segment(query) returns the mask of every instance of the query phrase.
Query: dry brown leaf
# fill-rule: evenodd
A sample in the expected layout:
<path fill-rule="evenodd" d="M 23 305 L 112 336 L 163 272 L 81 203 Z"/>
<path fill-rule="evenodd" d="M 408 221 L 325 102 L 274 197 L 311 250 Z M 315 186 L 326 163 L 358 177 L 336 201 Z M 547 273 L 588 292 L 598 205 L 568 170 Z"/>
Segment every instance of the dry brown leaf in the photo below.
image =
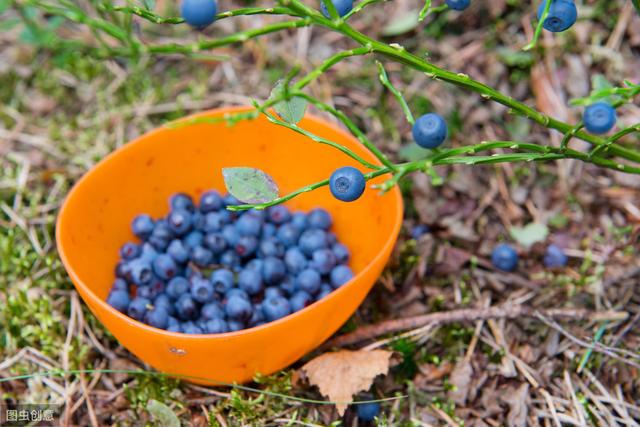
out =
<path fill-rule="evenodd" d="M 304 365 L 301 369 L 306 375 L 310 384 L 316 385 L 324 396 L 336 403 L 336 409 L 341 417 L 356 393 L 369 389 L 375 377 L 388 372 L 392 352 L 381 350 L 372 351 L 341 351 L 323 354 Z"/>

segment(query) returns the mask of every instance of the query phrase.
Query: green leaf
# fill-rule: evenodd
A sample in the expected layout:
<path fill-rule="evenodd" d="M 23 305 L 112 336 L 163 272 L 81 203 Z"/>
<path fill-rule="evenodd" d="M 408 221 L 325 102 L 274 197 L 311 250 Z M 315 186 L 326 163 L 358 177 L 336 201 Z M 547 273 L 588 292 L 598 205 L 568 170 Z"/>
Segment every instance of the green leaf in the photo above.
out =
<path fill-rule="evenodd" d="M 154 10 L 156 5 L 156 1 L 154 0 L 142 0 L 142 3 L 144 7 L 148 10 Z"/>
<path fill-rule="evenodd" d="M 595 74 L 592 78 L 592 91 L 597 92 L 595 91 L 599 91 L 603 89 L 610 89 L 614 87 L 614 85 L 609 82 L 606 77 L 602 74 Z"/>
<path fill-rule="evenodd" d="M 258 169 L 247 167 L 235 167 L 233 168 L 223 168 L 222 172 L 226 188 L 233 196 L 244 203 L 254 204 L 271 202 L 278 197 L 279 191 L 272 177 Z"/>
<path fill-rule="evenodd" d="M 430 11 L 432 2 L 432 0 L 425 0 L 425 4 L 424 6 L 419 13 L 419 21 L 423 21 L 428 15 Z"/>
<path fill-rule="evenodd" d="M 382 33 L 383 36 L 396 36 L 404 34 L 416 28 L 419 22 L 419 15 L 417 10 L 412 10 L 407 12 L 399 17 L 393 20 L 383 28 Z"/>
<path fill-rule="evenodd" d="M 523 227 L 512 227 L 510 231 L 511 236 L 523 247 L 527 248 L 538 242 L 544 241 L 548 235 L 549 231 L 547 225 L 540 223 L 531 223 Z"/>
<path fill-rule="evenodd" d="M 152 415 L 157 424 L 166 427 L 180 427 L 180 421 L 175 413 L 165 404 L 153 399 L 150 399 L 147 404 L 147 408 L 148 412 Z"/>
<path fill-rule="evenodd" d="M 431 153 L 431 150 L 425 149 L 421 147 L 414 143 L 410 143 L 405 145 L 401 147 L 398 153 L 401 160 L 408 161 L 414 161 L 424 159 Z"/>
<path fill-rule="evenodd" d="M 304 98 L 294 97 L 293 98 L 279 102 L 274 107 L 274 108 L 278 115 L 285 121 L 289 123 L 296 124 L 303 118 L 306 110 L 307 102 Z M 284 88 L 284 84 L 282 80 L 280 80 L 273 89 L 270 96 L 271 99 L 282 95 Z"/>

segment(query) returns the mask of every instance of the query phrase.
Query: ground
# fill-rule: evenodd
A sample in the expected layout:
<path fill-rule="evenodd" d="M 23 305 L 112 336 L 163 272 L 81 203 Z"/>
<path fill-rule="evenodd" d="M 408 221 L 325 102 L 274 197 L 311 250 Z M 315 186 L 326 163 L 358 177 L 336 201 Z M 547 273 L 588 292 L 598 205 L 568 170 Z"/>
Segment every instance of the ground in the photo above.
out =
<path fill-rule="evenodd" d="M 390 374 L 378 378 L 371 390 L 376 398 L 404 396 L 384 403 L 379 425 L 463 425 L 467 426 L 530 425 L 636 425 L 640 420 L 640 321 L 638 234 L 640 230 L 640 179 L 569 160 L 540 164 L 524 163 L 474 167 L 459 165 L 437 169 L 445 183 L 435 187 L 425 175 L 415 175 L 401 184 L 406 208 L 404 226 L 391 261 L 363 305 L 337 335 L 357 331 L 368 325 L 379 324 L 370 337 L 347 348 L 378 347 L 396 351 Z M 249 384 L 253 390 L 199 387 L 163 377 L 100 372 L 74 373 L 69 370 L 142 369 L 147 368 L 117 343 L 81 302 L 64 270 L 55 249 L 54 226 L 57 210 L 72 184 L 105 155 L 148 130 L 197 110 L 267 99 L 275 82 L 298 60 L 305 70 L 349 43 L 337 35 L 317 28 L 281 33 L 215 52 L 230 56 L 225 62 L 170 57 L 103 61 L 41 49 L 18 26 L 0 33 L 0 331 L 1 377 L 27 376 L 0 383 L 4 399 L 20 402 L 62 402 L 66 425 L 140 425 L 152 422 L 146 403 L 153 398 L 170 407 L 185 424 L 221 426 L 306 425 L 356 425 L 352 408 L 339 418 L 333 406 L 297 401 L 285 396 L 323 400 L 316 387 L 291 379 L 300 365 L 328 349 L 320 350 L 282 372 Z M 467 12 L 436 15 L 415 28 L 389 29 L 422 5 L 412 0 L 400 0 L 370 7 L 354 24 L 362 31 L 397 42 L 444 68 L 467 74 L 553 116 L 575 123 L 581 108 L 569 106 L 568 100 L 589 94 L 592 79 L 619 84 L 624 79 L 640 81 L 640 20 L 629 1 L 578 1 L 581 19 L 571 31 L 558 35 L 543 34 L 540 47 L 527 53 L 520 50 L 532 35 L 533 6 L 512 0 L 475 1 Z M 396 64 L 386 64 L 393 82 L 402 89 L 416 115 L 434 109 L 445 114 L 451 126 L 450 144 L 461 145 L 489 139 L 512 139 L 558 144 L 561 136 L 507 112 L 505 108 Z M 377 82 L 374 59 L 353 58 L 321 77 L 309 91 L 352 116 L 378 146 L 395 158 L 409 156 L 410 128 L 390 93 Z M 420 324 L 408 334 L 389 341 L 389 320 L 428 313 L 446 313 L 460 308 L 511 307 L 521 306 L 546 309 L 583 309 L 626 312 L 626 319 L 603 321 L 578 313 L 571 319 L 554 320 L 540 316 Z M 521 262 L 516 273 L 499 273 L 486 261 L 497 242 L 512 241 L 511 231 L 533 222 L 548 224 L 549 236 L 529 248 L 520 245 Z M 542 267 L 541 256 L 550 241 L 566 248 L 571 260 L 566 268 L 551 270 Z M 254 17 L 223 21 L 204 34 L 212 37 L 273 19 Z M 620 109 L 620 123 L 640 123 L 640 107 L 635 102 Z M 429 225 L 430 232 L 414 240 L 409 231 L 418 223 Z M 10 11 L 0 14 L 0 25 L 8 29 L 16 14 Z M 34 371 L 68 371 L 64 376 L 33 376 Z M 184 40 L 200 36 L 183 28 L 176 34 Z M 60 27 L 60 37 L 80 30 Z M 640 144 L 638 134 L 627 137 L 628 144 Z"/>

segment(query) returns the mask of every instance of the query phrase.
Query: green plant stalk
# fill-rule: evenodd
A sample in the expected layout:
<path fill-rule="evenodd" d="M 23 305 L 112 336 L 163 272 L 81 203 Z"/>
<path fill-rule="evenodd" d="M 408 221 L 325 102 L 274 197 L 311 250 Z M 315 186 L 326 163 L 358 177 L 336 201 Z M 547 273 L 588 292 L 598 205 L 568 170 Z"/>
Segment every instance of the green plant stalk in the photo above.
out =
<path fill-rule="evenodd" d="M 538 123 L 545 127 L 555 129 L 563 133 L 570 131 L 573 126 L 569 124 L 550 117 L 525 104 L 518 101 L 484 84 L 472 79 L 466 74 L 457 74 L 438 67 L 406 51 L 401 45 L 388 45 L 371 38 L 349 26 L 344 22 L 337 23 L 326 18 L 318 12 L 308 7 L 297 0 L 279 0 L 280 3 L 311 19 L 316 23 L 343 34 L 352 39 L 363 46 L 370 46 L 374 52 L 423 72 L 435 79 L 439 79 L 470 90 L 479 94 L 484 98 L 492 100 L 508 107 L 513 111 Z M 640 153 L 617 145 L 611 145 L 610 152 L 615 155 L 636 162 L 640 162 Z M 577 131 L 574 136 L 596 145 L 602 145 L 607 143 L 600 137 L 581 131 Z"/>
<path fill-rule="evenodd" d="M 295 124 L 286 122 L 279 119 L 267 111 L 263 112 L 270 122 L 288 128 L 309 138 L 316 142 L 330 146 L 342 152 L 360 163 L 364 166 L 370 169 L 377 170 L 381 168 L 365 160 L 347 147 L 324 138 L 313 134 L 306 130 L 301 128 Z"/>
<path fill-rule="evenodd" d="M 102 10 L 119 12 L 136 15 L 154 24 L 181 24 L 185 22 L 183 17 L 163 17 L 156 14 L 149 10 L 135 6 L 114 6 L 108 3 L 104 3 L 99 5 Z M 269 15 L 281 15 L 300 16 L 294 14 L 290 9 L 283 7 L 250 7 L 246 8 L 241 8 L 223 12 L 216 15 L 216 20 L 220 20 L 236 16 L 264 14 Z"/>
<path fill-rule="evenodd" d="M 543 28 L 544 23 L 548 15 L 549 9 L 550 11 L 551 1 L 547 1 L 545 4 L 544 10 L 536 27 L 533 38 L 530 43 L 524 46 L 522 50 L 526 51 L 530 50 L 536 46 L 538 40 Z"/>
<path fill-rule="evenodd" d="M 633 125 L 622 130 L 614 134 L 606 140 L 609 142 L 614 142 L 629 134 L 636 132 L 640 132 L 640 123 L 636 123 L 638 124 Z"/>
<path fill-rule="evenodd" d="M 399 90 L 394 87 L 390 81 L 382 63 L 376 61 L 378 67 L 379 73 L 379 78 L 384 87 L 386 87 L 394 96 L 401 107 L 409 124 L 413 125 L 415 122 L 413 115 L 403 96 Z"/>

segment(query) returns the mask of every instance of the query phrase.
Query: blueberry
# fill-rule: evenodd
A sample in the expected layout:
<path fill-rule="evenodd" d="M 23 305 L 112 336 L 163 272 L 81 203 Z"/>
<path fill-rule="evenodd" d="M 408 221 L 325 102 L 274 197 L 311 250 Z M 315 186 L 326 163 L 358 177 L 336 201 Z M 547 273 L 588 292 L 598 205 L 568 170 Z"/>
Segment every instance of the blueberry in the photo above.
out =
<path fill-rule="evenodd" d="M 271 222 L 266 222 L 262 227 L 262 238 L 273 237 L 275 236 L 277 231 L 278 231 L 278 227 L 276 225 L 269 223 Z"/>
<path fill-rule="evenodd" d="M 134 234 L 135 235 L 142 240 L 145 240 L 150 237 L 152 232 L 154 228 L 154 221 L 149 215 L 141 214 L 136 216 L 132 222 L 131 227 Z"/>
<path fill-rule="evenodd" d="M 152 294 L 150 286 L 146 285 L 144 286 L 138 286 L 136 289 L 136 297 L 150 299 L 152 298 L 151 294 Z"/>
<path fill-rule="evenodd" d="M 210 212 L 205 214 L 203 218 L 202 230 L 207 233 L 221 231 L 226 223 L 224 217 L 221 212 Z"/>
<path fill-rule="evenodd" d="M 130 303 L 128 307 L 127 312 L 128 316 L 136 320 L 141 321 L 144 317 L 148 308 L 151 304 L 151 302 L 148 298 L 136 297 Z"/>
<path fill-rule="evenodd" d="M 182 209 L 176 209 L 171 211 L 167 217 L 167 221 L 171 230 L 175 236 L 179 236 L 183 235 L 191 229 L 192 225 L 192 215 L 189 211 Z"/>
<path fill-rule="evenodd" d="M 568 259 L 567 255 L 564 253 L 563 249 L 553 243 L 547 247 L 543 260 L 543 265 L 548 268 L 553 268 L 564 267 L 567 265 Z"/>
<path fill-rule="evenodd" d="M 170 298 L 166 293 L 159 293 L 161 294 L 157 295 L 153 301 L 153 306 L 156 307 L 161 307 L 159 306 L 166 308 L 168 313 L 171 314 L 174 312 L 174 308 Z"/>
<path fill-rule="evenodd" d="M 130 242 L 126 242 L 120 249 L 120 255 L 122 259 L 129 260 L 133 259 L 139 256 L 141 252 L 141 247 L 137 244 Z"/>
<path fill-rule="evenodd" d="M 191 261 L 196 265 L 200 267 L 206 267 L 213 263 L 213 253 L 208 249 L 200 245 L 193 248 L 191 252 L 190 257 Z"/>
<path fill-rule="evenodd" d="M 161 220 L 156 221 L 151 237 L 156 237 L 160 239 L 170 241 L 174 236 L 168 221 L 164 219 L 159 219 Z"/>
<path fill-rule="evenodd" d="M 310 256 L 317 250 L 327 247 L 327 238 L 326 234 L 323 230 L 319 229 L 311 229 L 302 233 L 298 243 L 301 250 L 305 255 Z"/>
<path fill-rule="evenodd" d="M 248 302 L 249 298 L 249 295 L 244 290 L 237 288 L 233 288 L 229 290 L 228 290 L 226 294 L 225 295 L 226 300 L 229 300 L 230 298 L 237 297 L 246 299 Z"/>
<path fill-rule="evenodd" d="M 323 283 L 320 288 L 320 290 L 317 296 L 317 300 L 319 300 L 329 295 L 333 290 L 333 289 L 329 284 L 325 283 Z"/>
<path fill-rule="evenodd" d="M 263 312 L 263 305 L 264 304 L 260 303 L 259 304 L 255 304 L 252 316 L 248 323 L 249 323 L 250 326 L 257 326 L 264 323 L 265 320 Z"/>
<path fill-rule="evenodd" d="M 303 291 L 297 291 L 289 300 L 292 312 L 296 312 L 301 310 L 313 303 L 313 299 L 307 292 Z"/>
<path fill-rule="evenodd" d="M 335 234 L 335 233 L 329 231 L 329 232 L 326 233 L 326 238 L 327 244 L 328 246 L 332 246 L 338 242 L 337 237 Z"/>
<path fill-rule="evenodd" d="M 153 299 L 154 299 L 159 295 L 165 292 L 165 282 L 164 282 L 156 277 L 154 277 L 154 278 L 148 286 L 145 287 L 148 289 L 148 298 Z"/>
<path fill-rule="evenodd" d="M 160 278 L 165 280 L 169 280 L 177 274 L 178 267 L 172 257 L 166 254 L 162 254 L 157 256 L 153 263 L 153 270 L 156 276 Z"/>
<path fill-rule="evenodd" d="M 241 203 L 239 200 L 230 194 L 228 194 L 224 196 L 223 201 L 224 207 L 231 206 L 240 205 Z"/>
<path fill-rule="evenodd" d="M 234 247 L 237 243 L 240 237 L 240 236 L 235 226 L 228 224 L 223 227 L 222 231 L 222 235 L 223 237 L 226 241 L 228 246 Z"/>
<path fill-rule="evenodd" d="M 328 1 L 332 1 L 333 4 L 339 16 L 343 17 L 351 11 L 353 7 L 353 0 L 325 0 Z M 329 10 L 327 8 L 324 3 L 324 0 L 321 0 L 321 12 L 325 17 L 330 18 Z"/>
<path fill-rule="evenodd" d="M 220 264 L 227 267 L 234 269 L 238 268 L 240 266 L 241 262 L 240 258 L 235 251 L 229 250 L 220 255 Z"/>
<path fill-rule="evenodd" d="M 250 295 L 255 295 L 261 292 L 263 288 L 263 284 L 261 272 L 253 269 L 243 269 L 240 273 L 238 277 L 238 287 L 246 292 Z"/>
<path fill-rule="evenodd" d="M 212 283 L 208 280 L 200 277 L 196 277 L 191 280 L 191 295 L 194 300 L 200 303 L 208 303 L 214 300 L 214 289 Z"/>
<path fill-rule="evenodd" d="M 211 334 L 215 334 L 224 333 L 228 332 L 228 326 L 226 321 L 221 318 L 213 318 L 215 319 L 208 320 L 205 324 L 205 332 Z"/>
<path fill-rule="evenodd" d="M 289 302 L 286 298 L 278 296 L 272 296 L 272 297 L 265 299 L 262 304 L 262 311 L 264 315 L 266 321 L 270 322 L 279 319 L 288 315 L 291 313 L 291 306 Z"/>
<path fill-rule="evenodd" d="M 139 258 L 146 261 L 150 263 L 152 263 L 154 259 L 158 256 L 158 252 L 154 246 L 152 244 L 145 242 L 141 247 Z"/>
<path fill-rule="evenodd" d="M 225 312 L 230 319 L 238 321 L 246 321 L 250 319 L 253 311 L 251 303 L 246 299 L 239 296 L 231 296 L 227 301 L 225 305 Z"/>
<path fill-rule="evenodd" d="M 268 257 L 264 259 L 262 270 L 262 276 L 265 282 L 270 285 L 275 285 L 282 281 L 286 274 L 286 267 L 284 263 L 281 259 L 274 257 Z"/>
<path fill-rule="evenodd" d="M 348 266 L 344 265 L 339 265 L 333 269 L 330 274 L 331 285 L 336 289 L 348 282 L 353 276 L 353 272 Z"/>
<path fill-rule="evenodd" d="M 264 298 L 267 299 L 271 297 L 280 297 L 284 296 L 284 291 L 281 289 L 277 287 L 267 287 L 265 290 L 264 294 Z"/>
<path fill-rule="evenodd" d="M 214 255 L 218 255 L 225 251 L 227 246 L 226 241 L 221 234 L 217 233 L 207 233 L 204 238 L 204 246 L 208 248 Z"/>
<path fill-rule="evenodd" d="M 290 276 L 286 276 L 283 281 L 279 284 L 279 287 L 286 295 L 291 296 L 297 291 L 297 287 L 295 283 L 295 280 Z"/>
<path fill-rule="evenodd" d="M 291 224 L 295 227 L 302 232 L 305 228 L 306 230 L 308 222 L 307 215 L 307 214 L 303 212 L 296 212 L 292 214 L 291 219 Z"/>
<path fill-rule="evenodd" d="M 338 200 L 346 202 L 351 202 L 360 198 L 364 191 L 366 186 L 366 180 L 363 174 L 358 169 L 351 167 L 342 167 L 333 172 L 330 178 L 329 187 L 332 195 Z"/>
<path fill-rule="evenodd" d="M 311 269 L 304 269 L 296 278 L 296 284 L 297 288 L 306 292 L 309 294 L 315 294 L 319 291 L 321 283 L 321 277 L 319 273 L 315 270 Z"/>
<path fill-rule="evenodd" d="M 230 332 L 234 332 L 239 331 L 245 329 L 245 326 L 243 322 L 233 320 L 229 320 L 227 323 L 229 331 Z"/>
<path fill-rule="evenodd" d="M 178 299 L 175 304 L 176 312 L 178 316 L 182 319 L 187 320 L 196 318 L 198 314 L 198 308 L 195 302 L 189 293 L 183 293 Z"/>
<path fill-rule="evenodd" d="M 192 229 L 201 230 L 204 228 L 205 222 L 205 217 L 201 212 L 197 211 L 191 213 L 191 225 Z"/>
<path fill-rule="evenodd" d="M 125 290 L 120 290 L 116 289 L 111 291 L 107 299 L 107 303 L 111 306 L 117 310 L 121 312 L 126 312 L 129 306 L 130 302 L 129 293 Z"/>
<path fill-rule="evenodd" d="M 182 332 L 188 334 L 202 334 L 204 333 L 202 329 L 198 326 L 192 322 L 183 322 L 181 326 Z"/>
<path fill-rule="evenodd" d="M 202 319 L 206 320 L 219 319 L 224 319 L 225 315 L 224 311 L 219 303 L 213 302 L 204 305 L 201 310 L 200 314 Z"/>
<path fill-rule="evenodd" d="M 273 237 L 262 238 L 259 245 L 258 252 L 259 256 L 266 257 L 272 256 L 277 257 L 283 257 L 285 253 L 285 247 L 277 238 Z"/>
<path fill-rule="evenodd" d="M 227 269 L 222 268 L 213 271 L 210 277 L 210 280 L 213 286 L 214 291 L 221 295 L 227 294 L 225 293 L 232 288 L 234 283 L 234 276 L 232 272 Z"/>
<path fill-rule="evenodd" d="M 300 229 L 291 223 L 285 223 L 279 227 L 277 231 L 276 236 L 279 242 L 287 248 L 295 245 L 297 242 L 301 233 L 301 229 Z"/>
<path fill-rule="evenodd" d="M 254 255 L 258 247 L 258 241 L 256 237 L 252 236 L 243 236 L 238 239 L 238 241 L 235 246 L 235 252 L 242 258 L 246 258 Z"/>
<path fill-rule="evenodd" d="M 320 249 L 313 252 L 311 263 L 311 266 L 316 269 L 319 273 L 324 274 L 329 274 L 336 265 L 336 258 L 332 250 L 328 249 Z"/>
<path fill-rule="evenodd" d="M 284 259 L 287 269 L 291 273 L 297 273 L 305 269 L 308 263 L 307 259 L 302 251 L 297 247 L 293 247 L 286 250 Z"/>
<path fill-rule="evenodd" d="M 518 261 L 518 257 L 517 253 L 514 248 L 509 245 L 505 244 L 499 244 L 493 251 L 491 255 L 491 260 L 493 265 L 498 269 L 509 272 L 515 270 L 517 266 Z"/>
<path fill-rule="evenodd" d="M 346 246 L 340 243 L 337 243 L 333 245 L 331 249 L 335 257 L 336 261 L 336 262 L 340 264 L 348 262 L 350 258 L 350 252 Z"/>
<path fill-rule="evenodd" d="M 183 331 L 181 326 L 178 322 L 177 324 L 170 324 L 167 328 L 166 330 L 169 332 L 182 333 Z"/>
<path fill-rule="evenodd" d="M 197 246 L 202 245 L 204 239 L 204 235 L 202 232 L 198 231 L 192 231 L 183 238 L 183 243 L 188 249 L 192 249 Z"/>
<path fill-rule="evenodd" d="M 254 258 L 247 262 L 244 267 L 247 269 L 252 269 L 261 272 L 264 264 L 264 260 L 259 258 Z"/>
<path fill-rule="evenodd" d="M 445 2 L 449 8 L 453 9 L 454 10 L 460 11 L 464 10 L 469 7 L 470 3 L 470 0 L 445 0 Z"/>
<path fill-rule="evenodd" d="M 310 211 L 307 218 L 308 222 L 308 228 L 315 228 L 325 230 L 329 230 L 332 224 L 332 218 L 328 211 L 321 208 L 317 208 Z"/>
<path fill-rule="evenodd" d="M 380 404 L 376 402 L 366 403 L 358 404 L 356 408 L 357 416 L 360 421 L 366 422 L 370 422 L 374 421 L 377 416 L 379 415 L 380 411 Z"/>
<path fill-rule="evenodd" d="M 551 32 L 561 32 L 566 30 L 572 26 L 577 20 L 577 9 L 573 0 L 552 0 L 547 16 L 543 25 L 545 29 Z M 538 8 L 537 15 L 538 20 L 540 20 L 546 5 L 546 0 L 544 0 Z"/>
<path fill-rule="evenodd" d="M 162 306 L 155 306 L 147 311 L 145 315 L 144 321 L 151 326 L 162 329 L 166 329 L 168 325 L 169 314 L 166 308 Z"/>
<path fill-rule="evenodd" d="M 131 281 L 131 272 L 129 264 L 123 261 L 119 261 L 116 265 L 115 270 L 115 276 L 122 279 L 127 281 Z"/>
<path fill-rule="evenodd" d="M 291 217 L 291 213 L 287 207 L 283 205 L 276 205 L 271 207 L 267 208 L 267 217 L 273 224 L 280 225 L 284 223 L 289 221 Z"/>
<path fill-rule="evenodd" d="M 418 240 L 425 234 L 429 233 L 430 229 L 427 225 L 423 224 L 417 224 L 411 228 L 411 236 L 414 240 Z"/>
<path fill-rule="evenodd" d="M 187 249 L 181 240 L 175 239 L 171 241 L 166 250 L 166 253 L 177 263 L 182 264 L 186 263 L 189 259 L 189 253 Z"/>
<path fill-rule="evenodd" d="M 441 145 L 447 137 L 448 132 L 446 122 L 440 115 L 433 113 L 428 113 L 418 118 L 413 126 L 412 131 L 415 142 L 423 148 L 432 149 Z"/>
<path fill-rule="evenodd" d="M 262 224 L 262 220 L 255 215 L 251 215 L 247 213 L 243 215 L 236 221 L 235 225 L 238 232 L 241 236 L 252 236 L 256 237 L 260 235 Z"/>
<path fill-rule="evenodd" d="M 139 259 L 137 259 L 130 262 L 129 265 L 131 273 L 131 276 L 133 283 L 139 286 L 145 285 L 150 283 L 153 278 L 153 273 L 151 265 L 149 262 Z"/>
<path fill-rule="evenodd" d="M 179 326 L 180 323 L 179 320 L 172 316 L 169 316 L 168 321 L 168 327 L 175 326 Z"/>
<path fill-rule="evenodd" d="M 616 123 L 617 118 L 615 109 L 609 104 L 605 102 L 597 102 L 592 104 L 585 109 L 583 120 L 585 127 L 591 134 L 604 134 L 610 131 Z"/>
<path fill-rule="evenodd" d="M 206 213 L 222 209 L 223 205 L 223 200 L 220 194 L 216 190 L 212 190 L 203 193 L 200 198 L 199 208 L 202 213 Z"/>
<path fill-rule="evenodd" d="M 128 292 L 129 288 L 127 283 L 124 279 L 118 278 L 116 278 L 113 283 L 112 286 L 111 290 L 114 291 L 119 290 Z"/>
<path fill-rule="evenodd" d="M 190 287 L 189 282 L 186 278 L 180 276 L 176 276 L 169 281 L 166 288 L 166 292 L 169 297 L 176 300 L 181 296 L 187 292 L 188 292 Z"/>
<path fill-rule="evenodd" d="M 191 197 L 185 193 L 175 193 L 170 197 L 169 201 L 170 209 L 173 210 L 180 209 L 184 209 L 190 211 L 194 211 L 195 207 L 193 201 Z"/>

